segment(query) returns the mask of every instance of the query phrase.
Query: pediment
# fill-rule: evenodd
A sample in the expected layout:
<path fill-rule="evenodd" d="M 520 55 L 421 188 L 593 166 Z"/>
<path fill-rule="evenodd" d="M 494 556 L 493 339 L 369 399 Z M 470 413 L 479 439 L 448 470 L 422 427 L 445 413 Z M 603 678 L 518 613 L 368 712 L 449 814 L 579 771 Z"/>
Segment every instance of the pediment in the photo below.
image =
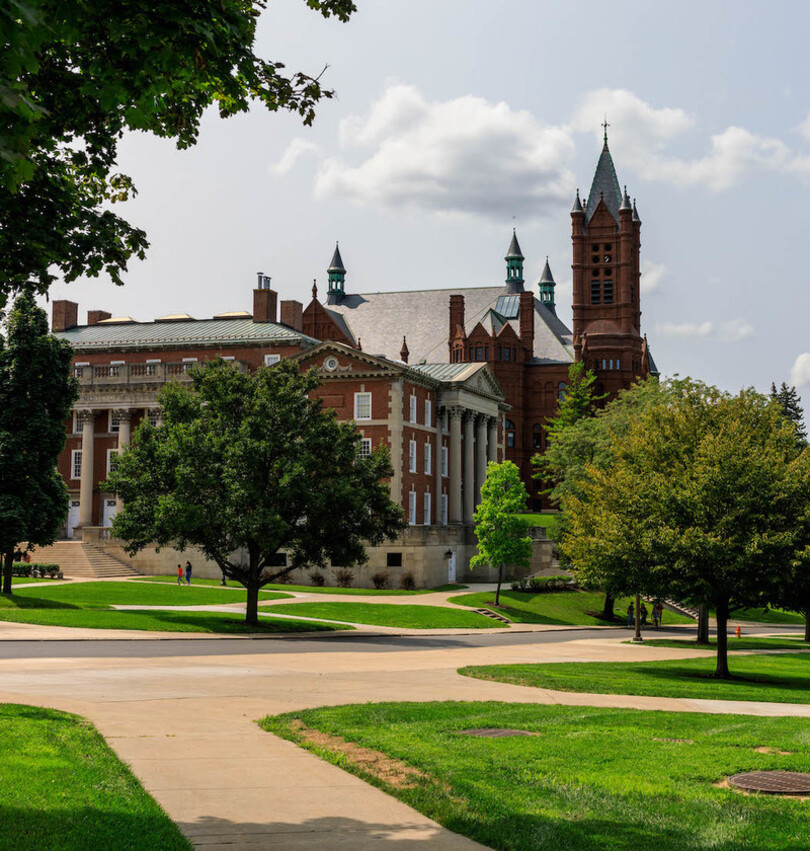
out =
<path fill-rule="evenodd" d="M 386 359 L 363 353 L 362 351 L 335 341 L 326 341 L 294 356 L 304 366 L 314 367 L 323 378 L 336 377 L 358 374 L 400 374 L 406 367 L 394 363 Z"/>
<path fill-rule="evenodd" d="M 491 370 L 486 364 L 481 364 L 480 368 L 470 375 L 462 382 L 462 386 L 466 389 L 502 399 L 505 398 L 504 392 Z"/>

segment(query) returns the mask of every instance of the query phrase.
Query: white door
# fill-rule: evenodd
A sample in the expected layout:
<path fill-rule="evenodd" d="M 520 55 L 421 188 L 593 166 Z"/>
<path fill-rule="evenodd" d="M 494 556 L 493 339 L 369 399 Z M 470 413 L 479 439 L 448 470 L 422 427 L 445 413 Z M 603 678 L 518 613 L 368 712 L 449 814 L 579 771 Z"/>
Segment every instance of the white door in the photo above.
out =
<path fill-rule="evenodd" d="M 103 509 L 103 527 L 107 528 L 112 525 L 112 521 L 117 512 L 116 503 L 116 499 L 105 499 Z"/>
<path fill-rule="evenodd" d="M 456 583 L 456 555 L 453 551 L 450 556 L 448 560 L 448 583 Z"/>
<path fill-rule="evenodd" d="M 66 538 L 73 538 L 73 530 L 78 525 L 79 519 L 79 512 L 80 504 L 79 500 L 70 499 L 69 508 L 66 525 Z"/>

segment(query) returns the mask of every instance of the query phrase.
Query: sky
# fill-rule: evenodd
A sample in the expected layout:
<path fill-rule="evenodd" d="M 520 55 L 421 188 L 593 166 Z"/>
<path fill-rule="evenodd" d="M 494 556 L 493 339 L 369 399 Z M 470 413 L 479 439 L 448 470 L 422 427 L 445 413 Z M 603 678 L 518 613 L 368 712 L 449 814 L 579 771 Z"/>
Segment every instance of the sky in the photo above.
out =
<path fill-rule="evenodd" d="M 570 211 L 576 189 L 587 195 L 601 146 L 604 116 L 619 181 L 637 201 L 642 223 L 642 326 L 662 375 L 689 375 L 731 390 L 786 381 L 797 385 L 810 410 L 810 301 L 798 249 L 807 244 L 810 159 L 810 53 L 806 46 L 810 6 L 805 0 L 681 0 L 677 5 L 626 0 L 357 0 L 358 11 L 348 23 L 324 19 L 300 0 L 272 0 L 259 21 L 256 53 L 314 76 L 324 71 L 322 81 L 337 97 L 321 104 L 313 127 L 304 127 L 297 116 L 254 110 L 223 122 L 214 112 L 205 116 L 197 146 L 180 152 L 169 141 L 133 133 L 122 141 L 119 166 L 134 178 L 139 195 L 116 210 L 148 233 L 151 246 L 145 261 L 132 261 L 124 288 L 102 278 L 52 286 L 51 297 L 78 301 L 81 323 L 88 308 L 144 320 L 179 311 L 202 319 L 227 310 L 250 310 L 257 270 L 269 275 L 281 298 L 309 302 L 313 278 L 323 294 L 334 244 L 339 239 L 349 293 L 496 285 L 505 279 L 504 255 L 515 226 L 525 258 L 526 286 L 536 286 L 547 254 L 556 280 L 558 313 L 570 325 L 571 273 Z"/>

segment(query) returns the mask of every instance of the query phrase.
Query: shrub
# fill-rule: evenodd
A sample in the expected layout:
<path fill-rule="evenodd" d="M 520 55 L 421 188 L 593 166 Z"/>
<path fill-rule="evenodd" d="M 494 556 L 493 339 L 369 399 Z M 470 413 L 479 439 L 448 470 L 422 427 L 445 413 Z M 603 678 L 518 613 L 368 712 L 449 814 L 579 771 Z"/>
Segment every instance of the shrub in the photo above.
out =
<path fill-rule="evenodd" d="M 274 579 L 274 583 L 281 584 L 293 584 L 293 579 L 292 572 L 288 572 Z"/>
<path fill-rule="evenodd" d="M 379 590 L 388 589 L 389 587 L 389 576 L 388 572 L 382 571 L 375 573 L 372 577 L 372 581 L 375 589 Z"/>
<path fill-rule="evenodd" d="M 535 576 L 518 580 L 512 583 L 512 590 L 516 591 L 534 593 L 544 593 L 569 590 L 574 590 L 575 586 L 570 577 L 563 575 L 555 575 L 553 576 Z"/>
<path fill-rule="evenodd" d="M 58 564 L 42 563 L 34 563 L 16 562 L 12 564 L 12 575 L 20 577 L 31 577 L 35 569 L 38 571 L 39 575 L 54 578 L 58 576 L 60 572 L 60 567 Z"/>
<path fill-rule="evenodd" d="M 415 578 L 411 572 L 406 572 L 401 575 L 400 581 L 400 585 L 401 589 L 406 590 L 414 590 L 416 586 Z"/>
<path fill-rule="evenodd" d="M 314 587 L 320 587 L 324 586 L 325 582 L 325 577 L 320 571 L 314 570 L 310 574 L 310 584 Z"/>
<path fill-rule="evenodd" d="M 339 568 L 333 571 L 333 574 L 335 578 L 336 585 L 341 588 L 347 588 L 351 587 L 354 579 L 354 572 L 349 568 Z"/>

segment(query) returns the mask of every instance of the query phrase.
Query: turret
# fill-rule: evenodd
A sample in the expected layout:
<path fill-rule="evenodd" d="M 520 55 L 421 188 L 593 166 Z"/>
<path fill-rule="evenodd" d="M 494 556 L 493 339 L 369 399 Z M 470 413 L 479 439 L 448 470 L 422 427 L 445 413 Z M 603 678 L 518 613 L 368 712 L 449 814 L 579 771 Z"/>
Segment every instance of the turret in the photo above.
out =
<path fill-rule="evenodd" d="M 555 282 L 549 264 L 547 255 L 541 278 L 538 283 L 540 301 L 550 310 L 556 314 L 555 305 Z"/>
<path fill-rule="evenodd" d="M 344 296 L 345 279 L 346 271 L 343 264 L 339 249 L 339 245 L 336 242 L 336 247 L 329 268 L 327 269 L 328 279 L 327 304 L 332 304 L 339 303 Z"/>
<path fill-rule="evenodd" d="M 515 229 L 505 258 L 507 266 L 506 271 L 506 285 L 508 293 L 513 294 L 523 292 L 523 286 L 524 282 L 523 273 L 523 262 L 525 258 L 522 253 L 517 239 Z"/>

